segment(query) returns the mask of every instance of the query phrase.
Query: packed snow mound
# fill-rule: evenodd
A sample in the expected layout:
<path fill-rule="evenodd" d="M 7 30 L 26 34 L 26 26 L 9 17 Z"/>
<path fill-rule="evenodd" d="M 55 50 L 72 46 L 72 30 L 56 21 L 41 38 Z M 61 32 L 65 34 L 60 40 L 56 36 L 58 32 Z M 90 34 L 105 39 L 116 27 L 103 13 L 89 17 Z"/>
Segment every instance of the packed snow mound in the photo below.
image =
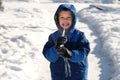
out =
<path fill-rule="evenodd" d="M 120 6 L 118 5 L 114 6 L 116 5 L 89 5 L 91 6 L 87 8 L 80 11 L 79 13 L 79 17 L 81 17 L 81 20 L 85 20 L 83 21 L 91 25 L 94 29 L 94 30 L 98 36 L 98 37 L 101 41 L 101 50 L 100 48 L 101 54 L 107 54 L 109 58 L 111 63 L 110 65 L 113 72 L 113 74 L 108 78 L 111 80 L 119 80 L 120 78 L 120 45 L 119 47 L 120 43 L 120 17 L 118 13 L 119 11 L 120 13 Z"/>

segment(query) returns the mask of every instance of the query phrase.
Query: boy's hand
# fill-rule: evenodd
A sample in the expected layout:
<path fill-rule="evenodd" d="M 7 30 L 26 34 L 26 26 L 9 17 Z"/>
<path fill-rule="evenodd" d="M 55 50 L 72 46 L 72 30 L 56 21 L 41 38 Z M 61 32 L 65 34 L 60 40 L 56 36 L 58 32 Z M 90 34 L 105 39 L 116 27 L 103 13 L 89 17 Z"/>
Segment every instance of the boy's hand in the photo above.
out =
<path fill-rule="evenodd" d="M 60 47 L 60 46 L 65 44 L 67 41 L 67 37 L 59 37 L 57 41 L 56 48 Z"/>
<path fill-rule="evenodd" d="M 72 55 L 71 56 L 71 52 L 66 48 L 64 47 L 61 47 L 57 48 L 57 51 L 60 56 L 61 57 L 65 58 L 70 59 Z"/>

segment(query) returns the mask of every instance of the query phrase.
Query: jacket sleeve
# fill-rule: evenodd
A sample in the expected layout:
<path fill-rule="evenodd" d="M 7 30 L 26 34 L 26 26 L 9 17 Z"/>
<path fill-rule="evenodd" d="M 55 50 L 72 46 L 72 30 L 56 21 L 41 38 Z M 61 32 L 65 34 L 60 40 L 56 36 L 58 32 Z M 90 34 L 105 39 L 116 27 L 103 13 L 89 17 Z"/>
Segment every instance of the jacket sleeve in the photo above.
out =
<path fill-rule="evenodd" d="M 83 32 L 80 36 L 82 37 L 79 37 L 76 45 L 77 45 L 77 49 L 73 50 L 71 50 L 72 54 L 72 56 L 71 61 L 74 62 L 80 62 L 85 59 L 86 59 L 90 51 L 90 47 L 89 42 L 86 38 L 84 34 Z"/>
<path fill-rule="evenodd" d="M 58 60 L 59 57 L 58 56 L 57 52 L 55 48 L 55 44 L 52 39 L 51 35 L 50 34 L 49 39 L 45 45 L 44 46 L 43 50 L 43 54 L 47 60 L 51 62 L 56 62 L 54 61 Z"/>

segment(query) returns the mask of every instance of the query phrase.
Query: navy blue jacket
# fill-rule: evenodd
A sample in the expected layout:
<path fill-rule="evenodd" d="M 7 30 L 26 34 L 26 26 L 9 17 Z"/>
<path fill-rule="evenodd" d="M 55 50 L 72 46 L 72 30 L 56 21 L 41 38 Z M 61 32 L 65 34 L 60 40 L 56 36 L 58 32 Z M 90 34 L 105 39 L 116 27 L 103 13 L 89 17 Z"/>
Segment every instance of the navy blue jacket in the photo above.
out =
<path fill-rule="evenodd" d="M 51 34 L 50 35 L 48 40 L 43 49 L 43 54 L 48 61 L 50 61 L 50 67 L 52 80 L 87 80 L 88 65 L 88 61 L 87 58 L 90 50 L 89 43 L 84 34 L 84 33 L 76 29 L 75 30 L 76 18 L 76 11 L 73 5 L 69 4 L 61 4 L 58 8 L 56 12 L 54 17 L 56 25 L 57 25 L 58 30 L 55 32 Z M 66 33 L 67 37 L 67 43 L 66 41 L 65 46 L 72 54 L 72 56 L 70 60 L 68 60 L 70 66 L 71 76 L 67 76 L 66 78 L 65 67 L 65 60 L 58 55 L 55 47 L 56 43 L 57 40 L 60 35 L 61 37 L 62 32 L 61 28 L 59 26 L 58 19 L 57 21 L 58 14 L 63 8 L 67 8 L 68 9 L 72 12 L 73 18 L 73 22 L 71 27 L 69 31 L 69 32 Z"/>

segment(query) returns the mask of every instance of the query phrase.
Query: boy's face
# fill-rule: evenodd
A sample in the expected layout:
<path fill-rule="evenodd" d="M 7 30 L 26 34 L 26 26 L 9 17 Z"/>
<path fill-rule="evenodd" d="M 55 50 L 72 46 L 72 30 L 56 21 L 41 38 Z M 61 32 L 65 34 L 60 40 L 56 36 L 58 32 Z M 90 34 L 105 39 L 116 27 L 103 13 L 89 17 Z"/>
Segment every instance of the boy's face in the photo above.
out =
<path fill-rule="evenodd" d="M 59 22 L 59 25 L 63 28 L 68 30 L 71 26 L 72 24 L 73 16 L 72 18 L 72 13 L 69 11 L 61 11 L 59 14 L 58 18 Z"/>

